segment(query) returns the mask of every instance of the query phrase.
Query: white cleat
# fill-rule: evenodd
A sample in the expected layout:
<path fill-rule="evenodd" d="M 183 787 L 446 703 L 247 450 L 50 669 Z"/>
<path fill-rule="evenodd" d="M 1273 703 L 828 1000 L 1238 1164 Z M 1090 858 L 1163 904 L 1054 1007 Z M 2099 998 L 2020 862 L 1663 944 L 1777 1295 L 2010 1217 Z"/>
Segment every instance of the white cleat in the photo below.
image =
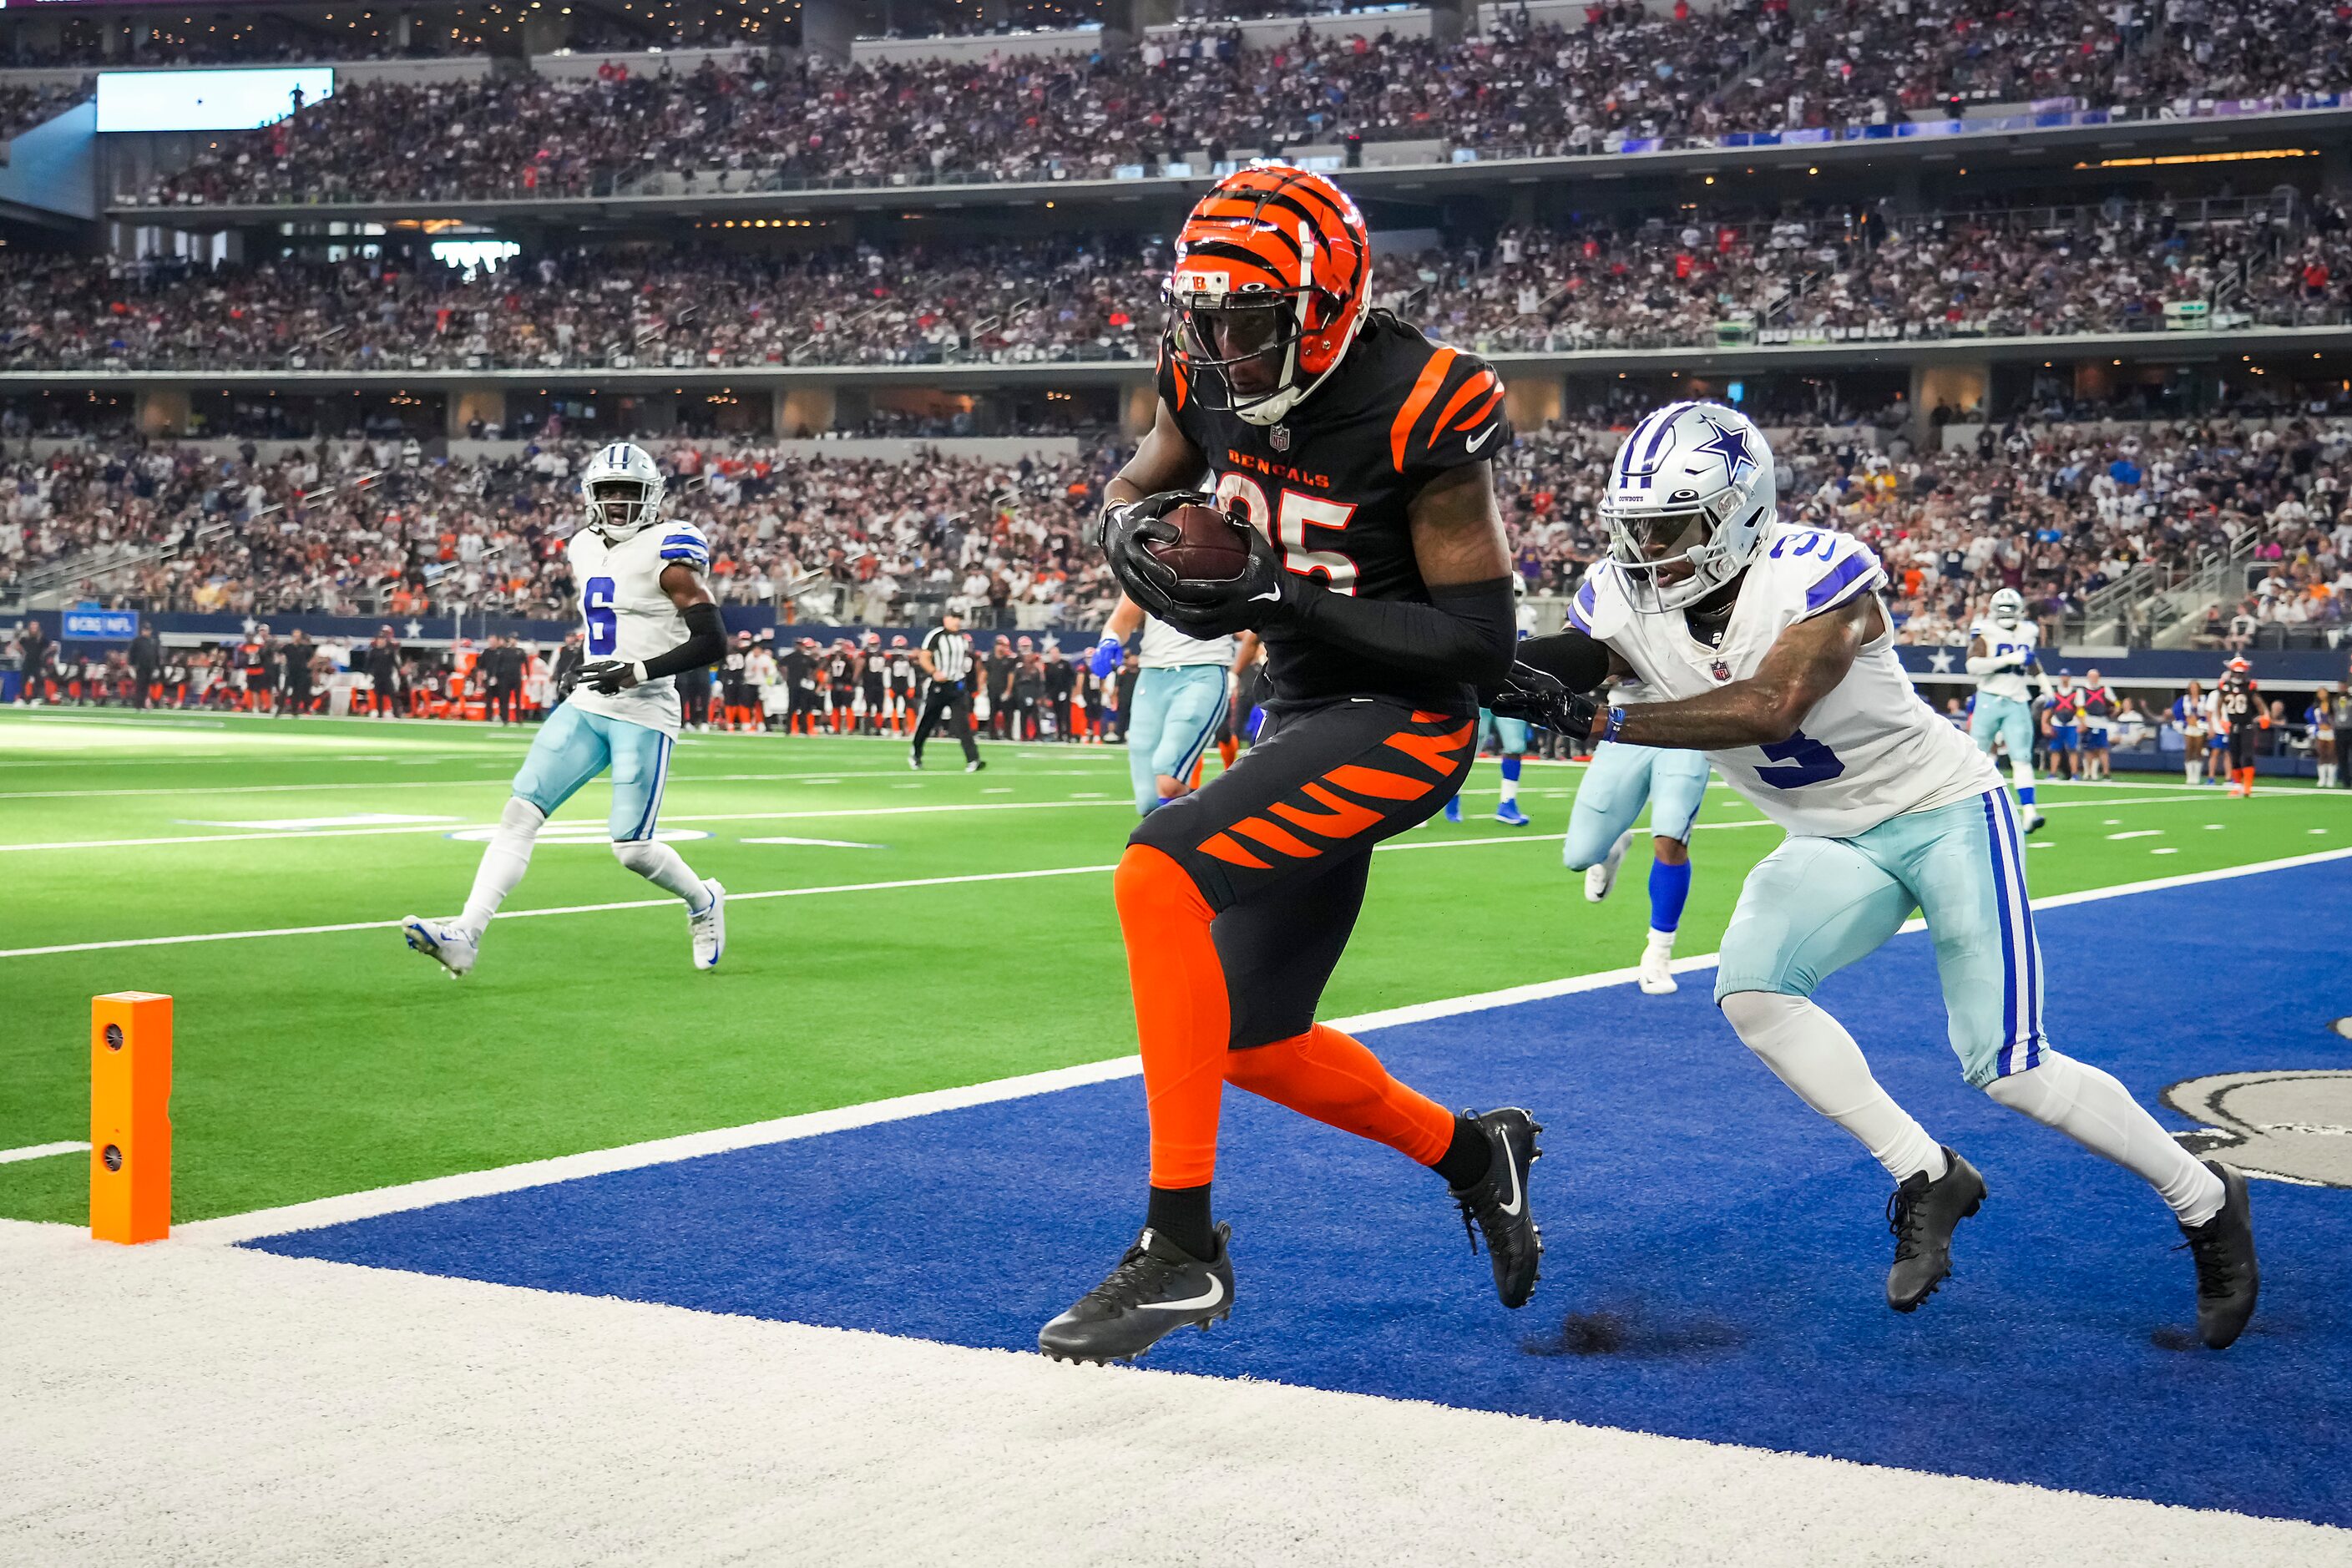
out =
<path fill-rule="evenodd" d="M 407 945 L 440 963 L 454 979 L 467 974 L 477 962 L 478 943 L 453 922 L 428 921 L 414 916 L 404 919 L 401 928 Z"/>
<path fill-rule="evenodd" d="M 1601 861 L 1587 868 L 1585 881 L 1585 896 L 1589 901 L 1599 903 L 1607 897 L 1633 837 L 1632 829 L 1621 835 L 1606 857 Z"/>
<path fill-rule="evenodd" d="M 1671 970 L 1672 947 L 1652 942 L 1646 945 L 1637 973 L 1637 984 L 1643 994 L 1654 995 L 1668 994 L 1678 991 L 1678 984 Z"/>
<path fill-rule="evenodd" d="M 2022 829 L 2025 834 L 2030 835 L 2039 830 L 2046 825 L 2046 817 L 2037 809 L 2029 807 Z"/>
<path fill-rule="evenodd" d="M 725 943 L 724 905 L 726 889 L 716 880 L 707 879 L 703 884 L 710 901 L 700 912 L 689 911 L 689 927 L 692 944 L 694 966 L 698 970 L 708 971 L 715 968 L 723 953 Z"/>

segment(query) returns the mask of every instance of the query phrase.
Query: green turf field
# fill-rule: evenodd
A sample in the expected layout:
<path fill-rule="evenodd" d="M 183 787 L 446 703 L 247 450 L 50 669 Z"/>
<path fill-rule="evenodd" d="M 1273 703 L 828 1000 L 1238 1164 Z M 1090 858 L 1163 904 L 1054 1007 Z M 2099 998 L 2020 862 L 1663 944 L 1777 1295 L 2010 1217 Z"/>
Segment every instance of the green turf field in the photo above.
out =
<path fill-rule="evenodd" d="M 714 974 L 691 970 L 683 909 L 615 865 L 604 843 L 604 786 L 594 784 L 557 817 L 506 913 L 646 903 L 496 921 L 465 982 L 406 950 L 391 922 L 461 905 L 479 847 L 452 834 L 493 824 L 530 733 L 464 726 L 7 710 L 0 727 L 0 1152 L 88 1136 L 88 998 L 106 990 L 157 990 L 175 996 L 175 1217 L 184 1221 L 1119 1056 L 1134 1048 L 1108 873 L 1131 821 L 1123 753 L 1114 748 L 987 745 L 988 771 L 967 776 L 950 745 L 916 775 L 894 742 L 690 734 L 679 742 L 662 815 L 682 855 L 731 892 L 728 955 Z M 1359 933 L 1326 1001 L 1334 1016 L 1631 964 L 1647 919 L 1638 847 L 1614 899 L 1593 907 L 1558 860 L 1579 768 L 1532 764 L 1522 799 L 1536 826 L 1513 831 L 1490 819 L 1496 774 L 1487 761 L 1474 773 L 1465 824 L 1426 826 L 1381 855 Z M 2038 895 L 2269 859 L 2344 844 L 2352 798 L 2280 787 L 2245 802 L 2183 789 L 2178 775 L 2131 775 L 2112 787 L 2044 786 L 2053 826 L 2032 843 Z M 1713 951 L 1745 872 L 1781 835 L 1720 785 L 1704 813 L 1682 953 Z M 0 1217 L 82 1220 L 85 1160 L 54 1157 L 0 1163 Z"/>

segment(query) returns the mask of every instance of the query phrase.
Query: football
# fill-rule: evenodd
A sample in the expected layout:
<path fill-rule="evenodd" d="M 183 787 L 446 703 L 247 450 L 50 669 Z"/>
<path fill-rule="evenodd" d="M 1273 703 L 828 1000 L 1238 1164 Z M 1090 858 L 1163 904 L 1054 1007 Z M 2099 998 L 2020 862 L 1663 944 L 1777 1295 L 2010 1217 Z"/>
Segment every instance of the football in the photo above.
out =
<path fill-rule="evenodd" d="M 1146 547 L 1153 557 L 1171 568 L 1181 578 L 1206 582 L 1229 582 L 1241 575 L 1249 560 L 1249 545 L 1242 530 L 1246 526 L 1223 512 L 1205 505 L 1187 504 L 1170 511 L 1164 520 L 1178 529 L 1181 538 L 1171 544 L 1147 541 Z"/>

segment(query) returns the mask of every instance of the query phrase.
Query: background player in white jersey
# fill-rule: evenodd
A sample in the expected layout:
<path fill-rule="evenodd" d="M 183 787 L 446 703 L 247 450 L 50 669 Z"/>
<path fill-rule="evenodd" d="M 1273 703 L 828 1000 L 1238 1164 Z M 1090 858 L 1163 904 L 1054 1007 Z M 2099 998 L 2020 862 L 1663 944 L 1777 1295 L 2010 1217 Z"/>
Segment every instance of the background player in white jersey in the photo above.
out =
<path fill-rule="evenodd" d="M 1773 460 L 1760 430 L 1727 406 L 1682 402 L 1645 417 L 1620 449 L 1601 507 L 1612 534 L 1612 559 L 1593 574 L 1588 627 L 1522 645 L 1523 668 L 1496 704 L 1616 742 L 1700 748 L 1727 780 L 1790 835 L 1750 873 L 1722 944 L 1715 998 L 1740 1037 L 1801 1098 L 1860 1140 L 1898 1184 L 1887 1212 L 1897 1242 L 1885 1295 L 1895 1310 L 1916 1310 L 1949 1273 L 1951 1232 L 1987 1194 L 1980 1174 L 1890 1100 L 1847 1031 L 1809 998 L 1825 976 L 1874 951 L 1919 909 L 1933 938 L 1952 1043 L 1970 1084 L 2144 1177 L 2173 1210 L 2195 1255 L 2200 1335 L 2215 1349 L 2231 1343 L 2253 1311 L 2259 1279 L 2245 1182 L 2233 1168 L 2195 1161 L 2110 1074 L 2056 1052 L 2042 1031 L 2041 967 L 2017 818 L 1990 762 L 1921 701 L 1895 656 L 1893 626 L 1877 595 L 1886 578 L 1874 553 L 1850 536 L 1777 521 Z M 1655 700 L 1601 709 L 1584 695 L 1614 670 L 1638 677 Z"/>
<path fill-rule="evenodd" d="M 1671 969 L 1673 948 L 1692 879 L 1687 848 L 1711 772 L 1703 754 L 1687 749 L 1664 749 L 1604 742 L 1597 746 L 1575 797 L 1562 861 L 1570 870 L 1584 870 L 1587 900 L 1600 902 L 1608 896 L 1633 836 L 1633 825 L 1646 803 L 1652 810 L 1651 921 L 1637 973 L 1638 988 L 1649 994 L 1669 994 L 1679 989 Z M 1566 612 L 1569 627 L 1588 634 L 1596 589 L 1589 575 Z M 1645 700 L 1649 694 L 1630 677 L 1616 686 L 1617 703 Z"/>
<path fill-rule="evenodd" d="M 1517 805 L 1517 794 L 1529 742 L 1529 726 L 1522 720 L 1499 716 L 1482 706 L 1470 752 L 1474 767 L 1491 736 L 1496 746 L 1500 781 L 1496 820 L 1508 826 L 1529 826 L 1531 821 Z M 1525 578 L 1515 571 L 1511 577 L 1518 637 L 1523 640 L 1533 634 L 1535 623 L 1534 610 L 1527 605 Z M 1457 824 L 1462 821 L 1461 791 L 1458 787 L 1444 806 L 1444 820 Z"/>
<path fill-rule="evenodd" d="M 572 574 L 580 594 L 589 658 L 573 675 L 562 702 L 544 722 L 516 777 L 498 828 L 486 847 L 464 911 L 454 921 L 404 920 L 406 942 L 461 976 L 473 967 L 488 921 L 526 872 L 537 834 L 548 816 L 593 778 L 609 769 L 614 778 L 609 835 L 620 864 L 680 898 L 687 905 L 693 962 L 698 969 L 714 969 L 724 949 L 724 889 L 700 878 L 655 832 L 669 757 L 683 715 L 674 679 L 682 673 L 705 670 L 728 652 L 724 625 L 701 575 L 709 563 L 709 545 L 692 524 L 661 520 L 665 480 L 649 455 L 635 445 L 614 444 L 600 450 L 583 471 L 585 521 L 567 544 Z"/>
<path fill-rule="evenodd" d="M 1129 765 L 1137 808 L 1140 816 L 1189 791 L 1193 770 L 1223 727 L 1237 647 L 1234 637 L 1195 640 L 1150 616 L 1122 594 L 1092 655 L 1089 668 L 1099 679 L 1118 668 L 1127 638 L 1141 629 L 1139 659 L 1141 668 L 1125 720 Z"/>
<path fill-rule="evenodd" d="M 2022 596 L 2014 589 L 2001 588 L 1992 595 L 1986 617 L 1971 626 L 1965 668 L 1979 679 L 1970 731 L 1979 751 L 1990 755 L 1998 743 L 2006 751 L 2018 803 L 2022 809 L 2023 830 L 2029 834 L 2042 827 L 2046 820 L 2036 807 L 2032 757 L 2036 726 L 2030 674 L 2038 670 L 2038 626 L 2025 616 Z"/>

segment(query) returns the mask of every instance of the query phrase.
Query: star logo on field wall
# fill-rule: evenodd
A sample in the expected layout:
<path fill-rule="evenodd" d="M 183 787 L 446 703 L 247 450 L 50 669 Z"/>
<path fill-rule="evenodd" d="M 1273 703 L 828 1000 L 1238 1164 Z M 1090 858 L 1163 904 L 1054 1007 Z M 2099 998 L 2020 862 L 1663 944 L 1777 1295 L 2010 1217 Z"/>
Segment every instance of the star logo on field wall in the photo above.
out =
<path fill-rule="evenodd" d="M 404 635 L 411 639 L 419 637 L 424 629 L 423 624 L 419 621 L 412 619 L 404 623 Z"/>
<path fill-rule="evenodd" d="M 1953 656 L 1948 649 L 1940 647 L 1935 650 L 1930 658 L 1931 672 L 1940 674 L 1949 672 L 1953 666 Z"/>

